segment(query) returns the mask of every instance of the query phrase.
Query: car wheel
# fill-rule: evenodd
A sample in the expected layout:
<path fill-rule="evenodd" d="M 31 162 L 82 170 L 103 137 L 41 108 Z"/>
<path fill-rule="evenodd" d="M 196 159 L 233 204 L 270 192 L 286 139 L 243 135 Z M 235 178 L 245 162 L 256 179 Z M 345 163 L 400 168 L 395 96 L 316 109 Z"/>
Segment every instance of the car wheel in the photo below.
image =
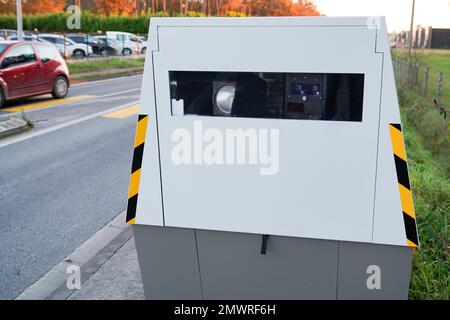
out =
<path fill-rule="evenodd" d="M 141 51 L 142 54 L 146 54 L 147 49 L 145 46 Z"/>
<path fill-rule="evenodd" d="M 108 56 L 108 50 L 106 49 L 102 49 L 100 52 L 101 56 L 105 56 L 104 57 Z"/>
<path fill-rule="evenodd" d="M 131 49 L 127 48 L 124 48 L 122 52 L 123 55 L 127 56 L 132 54 L 132 53 Z"/>
<path fill-rule="evenodd" d="M 3 107 L 4 104 L 6 100 L 5 94 L 3 89 L 0 85 L 0 108 Z"/>
<path fill-rule="evenodd" d="M 76 57 L 80 58 L 81 57 L 85 57 L 86 55 L 84 51 L 80 49 L 76 49 L 73 53 L 73 56 Z"/>
<path fill-rule="evenodd" d="M 54 84 L 53 88 L 52 95 L 55 99 L 59 99 L 63 98 L 67 95 L 69 86 L 68 80 L 63 76 L 58 76 L 55 81 Z"/>

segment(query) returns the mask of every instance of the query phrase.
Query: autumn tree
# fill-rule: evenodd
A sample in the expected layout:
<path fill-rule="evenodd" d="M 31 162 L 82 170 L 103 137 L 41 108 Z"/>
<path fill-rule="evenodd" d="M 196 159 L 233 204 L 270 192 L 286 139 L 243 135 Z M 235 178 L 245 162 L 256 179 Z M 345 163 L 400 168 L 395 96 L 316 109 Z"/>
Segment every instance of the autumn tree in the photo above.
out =
<path fill-rule="evenodd" d="M 112 14 L 127 15 L 136 14 L 136 8 L 137 0 L 96 0 L 96 12 L 100 14 L 108 15 Z"/>
<path fill-rule="evenodd" d="M 66 5 L 66 0 L 22 0 L 22 9 L 23 13 L 29 14 L 44 13 L 52 13 L 61 12 L 65 9 Z M 0 13 L 16 13 L 16 0 L 0 0 Z"/>
<path fill-rule="evenodd" d="M 37 13 L 62 12 L 69 5 L 75 4 L 80 5 L 82 10 L 105 15 L 119 14 L 128 15 L 154 13 L 162 11 L 170 16 L 192 12 L 202 13 L 208 16 L 225 16 L 230 12 L 240 12 L 249 16 L 308 16 L 320 14 L 312 1 L 308 0 L 23 0 L 23 13 Z M 15 0 L 0 0 L 0 13 L 15 13 Z"/>

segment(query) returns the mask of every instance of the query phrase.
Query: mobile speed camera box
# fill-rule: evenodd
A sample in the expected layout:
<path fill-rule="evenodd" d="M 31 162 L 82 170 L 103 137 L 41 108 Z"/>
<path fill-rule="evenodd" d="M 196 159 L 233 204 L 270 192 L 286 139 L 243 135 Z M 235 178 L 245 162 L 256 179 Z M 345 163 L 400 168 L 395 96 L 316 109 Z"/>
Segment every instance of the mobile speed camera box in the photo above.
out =
<path fill-rule="evenodd" d="M 146 297 L 153 299 L 407 299 L 413 251 L 418 244 L 415 217 L 390 51 L 384 17 L 337 18 L 333 17 L 262 18 L 152 18 L 142 87 L 141 106 L 137 127 L 128 201 L 127 222 L 133 226 Z"/>

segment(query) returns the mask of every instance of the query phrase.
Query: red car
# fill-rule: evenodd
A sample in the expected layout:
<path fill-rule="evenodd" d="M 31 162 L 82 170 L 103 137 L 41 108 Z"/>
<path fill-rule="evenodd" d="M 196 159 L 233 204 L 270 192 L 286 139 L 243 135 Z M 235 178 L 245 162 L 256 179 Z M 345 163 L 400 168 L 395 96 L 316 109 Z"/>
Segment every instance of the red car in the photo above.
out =
<path fill-rule="evenodd" d="M 70 78 L 68 69 L 64 60 L 54 46 L 42 43 L 23 42 L 13 41 L 0 41 L 0 108 L 8 100 L 37 95 L 51 93 L 55 99 L 63 98 L 67 95 L 70 84 Z"/>

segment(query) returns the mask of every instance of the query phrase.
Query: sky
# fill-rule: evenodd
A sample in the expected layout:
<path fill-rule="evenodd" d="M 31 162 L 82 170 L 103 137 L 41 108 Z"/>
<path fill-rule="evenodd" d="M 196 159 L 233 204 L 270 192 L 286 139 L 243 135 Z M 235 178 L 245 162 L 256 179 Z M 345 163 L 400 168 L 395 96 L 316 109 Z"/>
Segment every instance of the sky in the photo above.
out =
<path fill-rule="evenodd" d="M 316 4 L 319 11 L 328 16 L 385 16 L 389 31 L 396 31 L 409 30 L 411 16 L 412 0 L 313 0 Z M 424 27 L 432 26 L 435 28 L 450 28 L 450 0 L 416 0 L 415 20 L 414 25 L 420 25 Z"/>

